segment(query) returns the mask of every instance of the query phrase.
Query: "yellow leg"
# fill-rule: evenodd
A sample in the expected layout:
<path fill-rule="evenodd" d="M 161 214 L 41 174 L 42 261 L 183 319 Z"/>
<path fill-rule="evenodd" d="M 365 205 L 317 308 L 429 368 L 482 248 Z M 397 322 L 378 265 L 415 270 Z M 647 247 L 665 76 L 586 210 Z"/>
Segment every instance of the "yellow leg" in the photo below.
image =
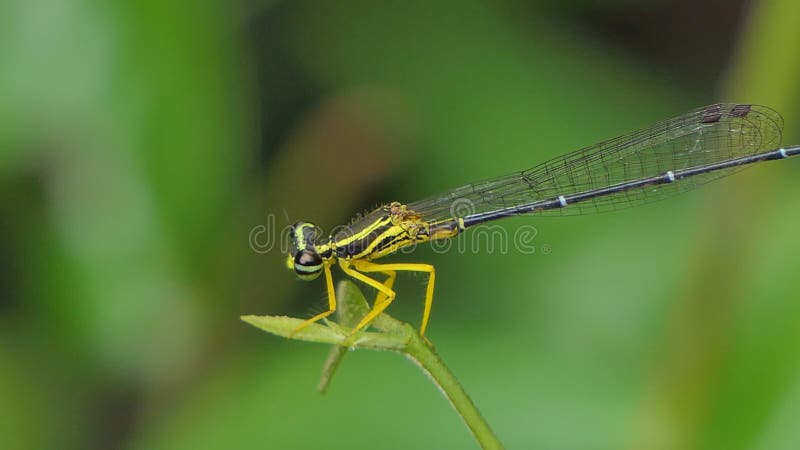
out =
<path fill-rule="evenodd" d="M 394 277 L 390 276 L 386 281 L 390 281 L 390 286 L 380 282 L 357 271 L 350 267 L 352 263 L 350 262 L 341 261 L 340 266 L 346 274 L 378 290 L 376 301 L 372 308 L 368 313 L 353 329 L 353 333 L 365 327 L 387 307 L 394 299 L 396 294 L 390 287 L 394 281 Z"/>
<path fill-rule="evenodd" d="M 384 280 L 383 285 L 391 290 L 393 287 L 393 285 L 396 278 L 396 271 L 386 271 L 382 272 L 388 275 L 386 279 Z M 373 305 L 377 305 L 385 301 L 389 297 L 380 291 L 378 291 Z"/>
<path fill-rule="evenodd" d="M 331 263 L 327 262 L 323 264 L 323 269 L 326 281 L 327 290 L 328 294 L 329 310 L 318 314 L 303 322 L 299 325 L 290 333 L 289 337 L 291 337 L 295 334 L 309 325 L 318 321 L 334 313 L 337 307 L 334 289 L 330 267 Z"/>
<path fill-rule="evenodd" d="M 429 273 L 429 279 L 427 284 L 425 302 L 422 320 L 420 328 L 420 335 L 423 337 L 429 321 L 432 304 L 435 280 L 435 270 L 433 266 L 428 264 L 406 263 L 400 263 L 378 264 L 361 260 L 356 260 L 351 263 L 356 270 L 367 273 L 374 272 L 381 272 L 388 273 L 396 271 L 404 271 L 425 272 Z M 385 309 L 394 297 L 390 299 L 387 298 L 385 302 L 381 304 L 382 308 L 376 312 L 378 308 L 377 304 L 373 306 L 373 310 L 364 318 L 363 322 L 373 319 Z"/>

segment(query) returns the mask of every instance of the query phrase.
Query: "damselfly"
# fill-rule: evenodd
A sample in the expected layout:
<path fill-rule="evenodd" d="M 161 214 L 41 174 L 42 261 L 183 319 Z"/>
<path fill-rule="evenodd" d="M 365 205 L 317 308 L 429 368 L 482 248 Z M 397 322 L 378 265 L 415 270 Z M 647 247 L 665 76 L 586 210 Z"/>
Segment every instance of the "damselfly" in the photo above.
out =
<path fill-rule="evenodd" d="M 767 107 L 744 104 L 714 104 L 650 126 L 547 161 L 527 170 L 466 185 L 428 199 L 412 203 L 391 202 L 371 212 L 338 232 L 326 237 L 311 223 L 299 222 L 292 225 L 287 267 L 304 280 L 311 280 L 325 273 L 329 309 L 304 321 L 295 332 L 333 313 L 337 306 L 330 267 L 338 261 L 344 273 L 378 290 L 372 308 L 354 328 L 355 332 L 367 326 L 392 303 L 396 296 L 393 286 L 397 271 L 425 272 L 429 274 L 420 331 L 424 335 L 430 316 L 435 280 L 435 268 L 429 264 L 407 263 L 378 264 L 373 261 L 407 246 L 433 240 L 448 239 L 476 225 L 507 217 L 528 214 L 582 214 L 621 209 L 653 201 L 694 188 L 758 162 L 800 155 L 800 146 L 779 147 L 783 120 L 778 113 Z M 387 277 L 381 282 L 368 274 L 381 274 Z"/>

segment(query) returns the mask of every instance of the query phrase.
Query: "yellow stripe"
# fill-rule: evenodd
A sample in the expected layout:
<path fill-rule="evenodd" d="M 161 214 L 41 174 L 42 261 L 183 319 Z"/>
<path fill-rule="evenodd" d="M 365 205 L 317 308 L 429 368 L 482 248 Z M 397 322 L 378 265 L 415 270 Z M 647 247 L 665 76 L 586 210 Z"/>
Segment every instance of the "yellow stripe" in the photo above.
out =
<path fill-rule="evenodd" d="M 419 216 L 411 215 L 405 210 L 401 208 L 394 208 L 354 233 L 333 241 L 328 245 L 321 245 L 317 247 L 319 254 L 331 250 L 331 257 L 335 257 L 336 249 L 344 248 L 364 240 L 363 249 L 351 248 L 360 252 L 346 256 L 350 260 L 362 259 L 372 260 L 385 256 L 412 244 L 425 242 L 431 239 L 440 239 L 453 237 L 463 229 L 463 221 L 450 228 L 446 229 L 437 229 L 434 237 L 429 234 L 434 231 L 431 224 L 426 222 Z M 387 228 L 375 237 L 370 235 L 382 228 Z M 389 244 L 383 248 L 377 247 L 388 240 Z"/>
<path fill-rule="evenodd" d="M 387 216 L 384 216 L 374 222 L 370 225 L 359 231 L 340 240 L 334 241 L 335 246 L 340 247 L 346 246 L 351 243 L 358 240 L 363 239 L 368 237 L 371 232 L 378 228 L 382 227 L 391 223 L 391 218 Z"/>

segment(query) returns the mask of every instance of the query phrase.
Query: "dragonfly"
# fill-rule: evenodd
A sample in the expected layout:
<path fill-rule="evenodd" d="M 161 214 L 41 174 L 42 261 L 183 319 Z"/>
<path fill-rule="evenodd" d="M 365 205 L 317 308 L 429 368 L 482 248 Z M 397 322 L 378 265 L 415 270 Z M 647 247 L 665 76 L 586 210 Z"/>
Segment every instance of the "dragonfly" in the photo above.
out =
<path fill-rule="evenodd" d="M 783 118 L 770 107 L 747 104 L 719 103 L 692 110 L 677 117 L 661 121 L 644 128 L 551 159 L 529 169 L 465 185 L 441 194 L 412 203 L 394 201 L 383 205 L 326 237 L 313 222 L 297 222 L 291 226 L 286 266 L 302 280 L 313 280 L 324 273 L 327 291 L 328 310 L 313 316 L 296 327 L 294 333 L 332 314 L 337 308 L 331 268 L 336 262 L 345 274 L 375 289 L 377 294 L 370 310 L 353 329 L 352 334 L 367 327 L 397 298 L 393 287 L 398 271 L 428 273 L 422 318 L 419 333 L 424 336 L 431 315 L 436 271 L 432 265 L 421 263 L 378 263 L 374 261 L 412 245 L 451 238 L 481 224 L 519 215 L 574 215 L 618 210 L 659 200 L 693 189 L 759 162 L 781 159 L 800 154 L 800 145 L 780 147 Z"/>

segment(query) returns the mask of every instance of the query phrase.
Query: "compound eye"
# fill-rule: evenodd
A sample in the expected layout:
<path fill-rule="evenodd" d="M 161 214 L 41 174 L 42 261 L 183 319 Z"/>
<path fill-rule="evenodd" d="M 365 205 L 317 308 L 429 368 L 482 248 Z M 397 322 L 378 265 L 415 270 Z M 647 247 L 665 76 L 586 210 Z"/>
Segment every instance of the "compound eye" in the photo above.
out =
<path fill-rule="evenodd" d="M 299 278 L 306 280 L 312 280 L 319 276 L 322 271 L 323 263 L 321 256 L 316 252 L 309 250 L 304 250 L 297 253 L 294 259 L 294 269 Z"/>

